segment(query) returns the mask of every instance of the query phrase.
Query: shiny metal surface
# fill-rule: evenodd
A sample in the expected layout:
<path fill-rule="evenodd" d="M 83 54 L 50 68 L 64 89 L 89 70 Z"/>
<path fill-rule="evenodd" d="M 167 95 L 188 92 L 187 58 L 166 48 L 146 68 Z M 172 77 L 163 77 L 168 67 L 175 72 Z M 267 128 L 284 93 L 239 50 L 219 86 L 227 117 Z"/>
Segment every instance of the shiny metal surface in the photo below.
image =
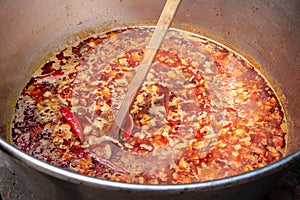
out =
<path fill-rule="evenodd" d="M 115 27 L 128 25 L 151 24 L 153 20 L 158 18 L 164 2 L 160 0 L 117 0 L 107 1 L 103 0 L 93 1 L 66 0 L 62 2 L 58 0 L 46 1 L 32 0 L 28 1 L 0 1 L 0 72 L 1 76 L 0 85 L 0 148 L 6 156 L 2 157 L 23 177 L 27 184 L 32 186 L 36 199 L 43 199 L 42 195 L 49 199 L 114 199 L 200 199 L 261 199 L 277 178 L 277 174 L 284 170 L 300 159 L 300 59 L 300 1 L 296 0 L 285 1 L 281 0 L 252 1 L 248 0 L 243 1 L 199 0 L 184 0 L 181 4 L 172 26 L 204 35 L 216 40 L 232 48 L 254 63 L 271 83 L 281 98 L 284 107 L 288 115 L 288 128 L 289 134 L 288 141 L 287 156 L 280 161 L 266 167 L 242 175 L 214 181 L 182 185 L 140 185 L 111 182 L 83 176 L 62 170 L 35 159 L 19 151 L 8 143 L 11 119 L 16 98 L 34 69 L 48 53 L 76 39 L 73 35 L 84 36 L 86 30 L 108 30 Z"/>

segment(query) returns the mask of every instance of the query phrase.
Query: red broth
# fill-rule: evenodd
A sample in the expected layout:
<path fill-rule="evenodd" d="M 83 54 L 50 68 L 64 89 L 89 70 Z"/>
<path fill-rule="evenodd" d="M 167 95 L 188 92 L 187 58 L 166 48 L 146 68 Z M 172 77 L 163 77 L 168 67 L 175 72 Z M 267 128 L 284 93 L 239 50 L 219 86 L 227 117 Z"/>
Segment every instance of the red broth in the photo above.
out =
<path fill-rule="evenodd" d="M 284 114 L 278 99 L 270 86 L 260 73 L 247 61 L 231 50 L 211 40 L 186 32 L 174 29 L 169 31 L 149 73 L 131 108 L 126 129 L 126 142 L 114 135 L 110 135 L 108 131 L 112 123 L 128 87 L 143 56 L 145 48 L 153 31 L 152 27 L 132 27 L 113 31 L 92 36 L 73 46 L 69 46 L 38 68 L 20 95 L 16 105 L 12 131 L 12 139 L 17 148 L 37 158 L 64 169 L 90 176 L 115 181 L 146 184 L 174 184 L 206 181 L 228 177 L 253 170 L 267 165 L 283 157 L 285 148 Z"/>

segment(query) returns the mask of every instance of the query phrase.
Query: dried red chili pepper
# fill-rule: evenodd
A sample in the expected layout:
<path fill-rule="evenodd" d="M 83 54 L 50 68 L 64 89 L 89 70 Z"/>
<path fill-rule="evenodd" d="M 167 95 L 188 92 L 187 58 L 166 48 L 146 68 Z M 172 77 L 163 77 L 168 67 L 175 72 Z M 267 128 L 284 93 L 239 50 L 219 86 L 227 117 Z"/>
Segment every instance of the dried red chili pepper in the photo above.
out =
<path fill-rule="evenodd" d="M 123 132 L 121 131 L 120 135 L 120 139 L 124 142 L 125 142 L 130 138 L 132 134 L 133 124 L 133 119 L 131 115 L 129 113 L 128 115 L 125 122 L 124 126 L 124 130 Z"/>
<path fill-rule="evenodd" d="M 12 189 L 11 191 L 10 189 L 7 193 L 7 198 L 9 199 L 11 196 Z"/>
<path fill-rule="evenodd" d="M 99 158 L 94 156 L 92 156 L 92 159 L 96 162 L 100 164 L 110 168 L 115 171 L 121 173 L 126 173 L 126 170 L 119 166 L 115 164 L 110 161 L 103 158 Z"/>
<path fill-rule="evenodd" d="M 83 141 L 83 130 L 78 120 L 74 114 L 67 108 L 66 107 L 62 107 L 61 109 L 60 107 L 60 111 L 63 117 L 66 121 L 71 127 L 72 130 L 81 141 Z"/>
<path fill-rule="evenodd" d="M 166 115 L 167 117 L 169 114 L 169 104 L 170 98 L 168 90 L 165 90 L 164 93 L 163 105 L 165 109 Z"/>
<path fill-rule="evenodd" d="M 44 75 L 39 77 L 41 79 L 47 79 L 56 78 L 61 76 L 65 73 L 61 70 L 57 70 L 59 71 L 54 71 L 53 73 Z"/>

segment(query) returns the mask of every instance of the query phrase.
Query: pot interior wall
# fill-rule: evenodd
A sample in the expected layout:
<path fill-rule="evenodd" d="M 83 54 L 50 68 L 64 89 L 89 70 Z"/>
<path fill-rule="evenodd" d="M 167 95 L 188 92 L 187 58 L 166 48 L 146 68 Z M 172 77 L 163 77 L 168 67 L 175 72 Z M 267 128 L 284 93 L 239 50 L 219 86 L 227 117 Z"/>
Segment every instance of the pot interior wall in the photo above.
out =
<path fill-rule="evenodd" d="M 133 25 L 150 24 L 158 18 L 164 2 L 160 0 L 140 0 L 122 1 L 118 0 L 108 1 L 103 0 L 93 1 L 66 0 L 62 2 L 58 0 L 46 1 L 32 0 L 28 1 L 0 1 L 0 22 L 1 26 L 0 35 L 0 72 L 1 76 L 0 85 L 0 137 L 5 140 L 10 130 L 10 124 L 16 98 L 36 66 L 41 63 L 48 53 L 63 46 L 67 43 L 77 39 L 71 35 L 85 36 L 87 30 L 108 30 L 115 27 Z M 181 5 L 175 18 L 175 22 L 172 26 L 204 35 L 216 40 L 234 49 L 254 63 L 272 84 L 281 99 L 288 116 L 288 129 L 289 133 L 288 144 L 288 154 L 295 152 L 299 149 L 300 141 L 300 106 L 299 102 L 300 98 L 300 1 L 292 0 L 287 3 L 283 0 L 251 1 L 236 1 L 204 0 L 200 1 L 190 0 L 184 0 Z"/>

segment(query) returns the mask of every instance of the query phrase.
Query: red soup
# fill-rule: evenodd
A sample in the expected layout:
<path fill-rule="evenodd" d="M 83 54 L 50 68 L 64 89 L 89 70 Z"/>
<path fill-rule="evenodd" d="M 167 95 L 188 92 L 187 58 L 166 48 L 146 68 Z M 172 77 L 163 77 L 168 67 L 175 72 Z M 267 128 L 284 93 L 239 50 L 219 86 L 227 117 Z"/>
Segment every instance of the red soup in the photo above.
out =
<path fill-rule="evenodd" d="M 130 114 L 125 125 L 126 133 L 120 137 L 109 134 L 109 129 L 112 124 L 129 85 L 142 58 L 147 44 L 153 31 L 152 27 L 134 27 L 121 29 L 92 36 L 66 48 L 37 69 L 17 100 L 12 130 L 12 141 L 20 149 L 36 158 L 70 171 L 98 178 L 123 182 L 147 184 L 174 184 L 207 181 L 231 176 L 250 171 L 267 165 L 283 157 L 285 149 L 284 113 L 274 91 L 263 77 L 248 61 L 229 49 L 211 40 L 186 32 L 174 29 L 169 31 L 150 71 L 130 110 Z"/>

